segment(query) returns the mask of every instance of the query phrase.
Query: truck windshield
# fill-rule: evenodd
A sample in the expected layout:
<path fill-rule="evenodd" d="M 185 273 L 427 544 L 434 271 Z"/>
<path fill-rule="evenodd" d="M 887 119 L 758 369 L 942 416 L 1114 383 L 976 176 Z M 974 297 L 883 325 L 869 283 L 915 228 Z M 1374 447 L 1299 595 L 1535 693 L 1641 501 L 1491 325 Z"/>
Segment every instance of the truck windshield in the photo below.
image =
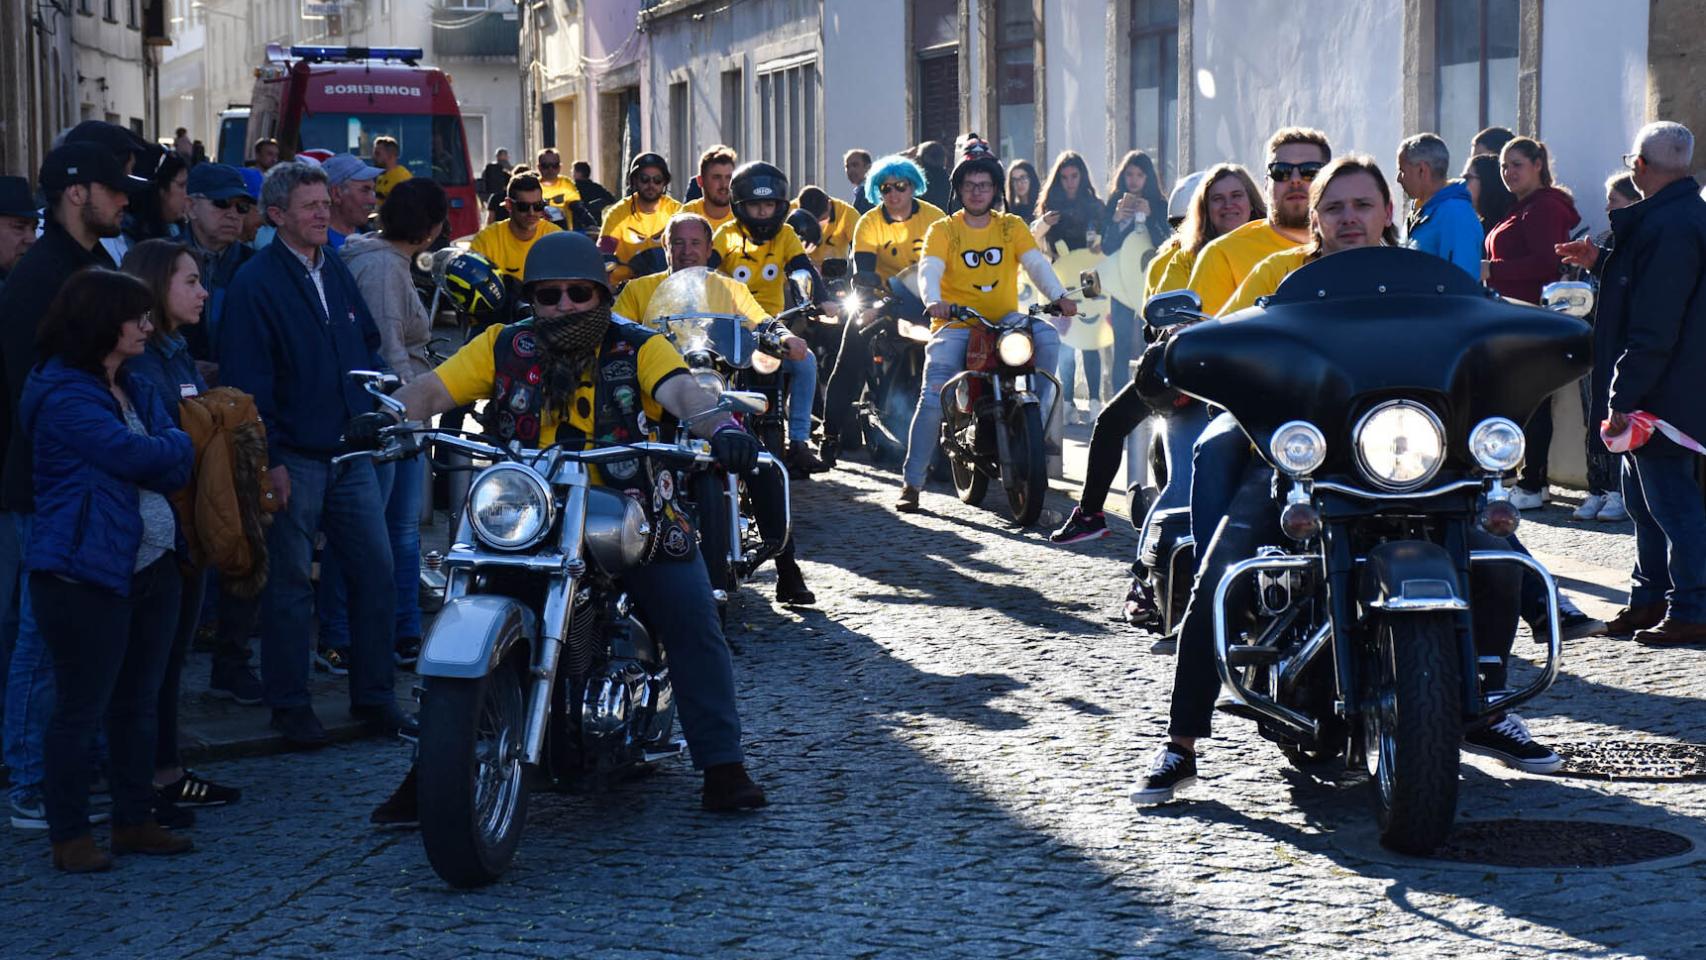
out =
<path fill-rule="evenodd" d="M 244 167 L 247 154 L 248 146 L 245 141 L 249 118 L 243 117 L 226 117 L 222 119 L 218 144 L 218 162 L 237 167 Z"/>
<path fill-rule="evenodd" d="M 415 176 L 429 177 L 443 186 L 463 186 L 470 183 L 460 117 L 450 115 L 405 115 L 320 113 L 302 118 L 298 142 L 301 149 L 319 148 L 371 157 L 375 138 L 386 135 L 396 138 L 401 146 L 401 162 Z"/>

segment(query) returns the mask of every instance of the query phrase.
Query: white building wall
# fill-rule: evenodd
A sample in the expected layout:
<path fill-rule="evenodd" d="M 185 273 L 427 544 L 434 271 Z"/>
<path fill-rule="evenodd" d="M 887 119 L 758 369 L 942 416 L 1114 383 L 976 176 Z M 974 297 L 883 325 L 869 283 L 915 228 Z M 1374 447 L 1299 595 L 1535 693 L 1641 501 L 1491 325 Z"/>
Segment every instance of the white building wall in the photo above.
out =
<path fill-rule="evenodd" d="M 1616 15 L 1611 17 L 1603 0 L 1549 0 L 1545 8 L 1541 48 L 1540 135 L 1551 153 L 1555 177 L 1576 194 L 1578 211 L 1596 233 L 1607 228 L 1603 184 L 1608 175 L 1621 170 L 1621 155 L 1629 150 L 1635 132 L 1644 124 L 1646 111 L 1648 10 L 1646 3 L 1622 2 L 1615 5 Z"/>
<path fill-rule="evenodd" d="M 140 29 L 127 24 L 128 9 L 124 0 L 113 0 L 114 21 L 106 20 L 104 0 L 94 0 L 92 15 L 74 15 L 72 33 L 75 56 L 76 89 L 75 100 L 80 119 L 109 120 L 130 127 L 134 121 L 144 121 L 143 136 L 152 136 L 153 130 L 145 128 L 149 112 L 149 92 L 144 81 L 143 50 Z"/>
<path fill-rule="evenodd" d="M 844 177 L 835 176 L 845 151 L 858 147 L 868 150 L 876 157 L 899 151 L 909 145 L 910 137 L 904 105 L 908 53 L 905 43 L 905 23 L 910 11 L 907 0 L 823 0 L 824 99 L 826 176 L 834 186 L 830 193 L 843 199 L 848 192 Z"/>
<path fill-rule="evenodd" d="M 1061 151 L 1071 149 L 1083 155 L 1099 194 L 1106 181 L 1108 144 L 1106 61 L 1106 4 L 1097 0 L 1052 0 L 1044 5 L 1045 86 L 1046 150 L 1038 159 L 1039 170 L 1046 176 L 1048 167 Z"/>
<path fill-rule="evenodd" d="M 1222 161 L 1239 162 L 1255 170 L 1265 162 L 1264 144 L 1274 129 L 1288 125 L 1308 125 L 1324 130 L 1337 153 L 1360 151 L 1371 153 L 1387 168 L 1392 164 L 1397 143 L 1401 140 L 1403 5 L 1399 0 L 1311 0 L 1306 13 L 1292 0 L 1196 0 L 1192 34 L 1195 77 L 1180 80 L 1180 96 L 1194 95 L 1194 156 L 1197 169 Z"/>

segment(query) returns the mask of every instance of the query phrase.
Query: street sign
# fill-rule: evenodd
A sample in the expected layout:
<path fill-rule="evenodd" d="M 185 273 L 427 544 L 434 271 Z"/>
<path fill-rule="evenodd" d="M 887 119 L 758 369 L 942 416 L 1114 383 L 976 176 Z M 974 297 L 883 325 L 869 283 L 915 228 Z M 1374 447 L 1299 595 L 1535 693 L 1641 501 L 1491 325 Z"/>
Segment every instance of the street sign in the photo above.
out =
<path fill-rule="evenodd" d="M 349 5 L 348 0 L 303 0 L 301 7 L 301 14 L 304 19 L 323 19 L 328 17 L 339 16 L 345 13 Z"/>

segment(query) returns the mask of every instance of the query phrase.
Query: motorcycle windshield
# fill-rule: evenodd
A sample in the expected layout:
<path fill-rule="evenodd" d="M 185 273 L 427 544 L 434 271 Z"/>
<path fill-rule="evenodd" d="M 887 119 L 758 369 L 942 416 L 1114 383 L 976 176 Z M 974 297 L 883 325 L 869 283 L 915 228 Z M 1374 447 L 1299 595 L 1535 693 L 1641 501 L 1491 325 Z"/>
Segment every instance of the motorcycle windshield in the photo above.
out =
<path fill-rule="evenodd" d="M 749 365 L 757 341 L 741 316 L 733 292 L 728 285 L 711 281 L 709 268 L 695 267 L 673 273 L 660 283 L 651 297 L 640 323 L 662 330 L 681 353 L 704 352 L 714 353 L 732 366 L 743 368 Z"/>
<path fill-rule="evenodd" d="M 1468 467 L 1467 435 L 1480 420 L 1500 415 L 1522 424 L 1551 393 L 1575 381 L 1591 368 L 1591 328 L 1578 318 L 1494 297 L 1451 263 L 1416 250 L 1383 247 L 1354 249 L 1325 257 L 1292 273 L 1264 305 L 1180 331 L 1167 348 L 1164 367 L 1172 387 L 1230 411 L 1266 459 L 1273 432 L 1287 421 L 1303 420 L 1320 427 L 1327 439 L 1326 473 L 1351 472 L 1351 432 L 1358 417 L 1378 402 L 1401 397 L 1423 402 L 1439 416 L 1447 431 L 1447 464 Z"/>

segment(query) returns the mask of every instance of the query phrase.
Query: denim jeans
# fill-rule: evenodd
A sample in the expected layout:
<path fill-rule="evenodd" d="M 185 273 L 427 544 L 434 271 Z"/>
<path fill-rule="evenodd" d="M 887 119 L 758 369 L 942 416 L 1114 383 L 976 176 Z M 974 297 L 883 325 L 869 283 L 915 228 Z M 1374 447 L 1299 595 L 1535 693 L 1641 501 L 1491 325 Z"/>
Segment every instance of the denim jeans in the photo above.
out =
<path fill-rule="evenodd" d="M 724 640 L 704 561 L 696 551 L 685 560 L 653 562 L 621 576 L 620 585 L 627 591 L 654 638 L 662 642 L 668 661 L 681 727 L 695 767 L 701 768 L 742 761 L 741 733 L 730 652 Z"/>
<path fill-rule="evenodd" d="M 1626 506 L 1635 524 L 1636 557 L 1629 602 L 1632 607 L 1664 602 L 1668 604 L 1667 616 L 1688 623 L 1706 623 L 1706 503 L 1695 479 L 1696 457 L 1657 434 L 1645 446 L 1622 457 L 1622 488 Z"/>
<path fill-rule="evenodd" d="M 51 656 L 58 695 L 46 735 L 44 793 L 51 840 L 61 843 L 89 833 L 88 809 L 91 775 L 89 752 L 103 717 L 111 752 L 110 775 L 114 825 L 137 825 L 153 817 L 157 698 L 177 622 L 181 585 L 175 556 L 167 554 L 133 576 L 128 598 L 101 588 L 43 573 L 32 574 L 30 585 L 34 605 L 41 610 L 39 628 Z"/>
<path fill-rule="evenodd" d="M 1144 343 L 1138 334 L 1138 320 L 1135 310 L 1119 300 L 1110 298 L 1110 316 L 1114 337 L 1110 375 L 1111 389 L 1117 394 L 1131 379 L 1131 361 L 1141 355 Z"/>
<path fill-rule="evenodd" d="M 1075 395 L 1077 364 L 1077 355 L 1082 354 L 1088 397 L 1095 401 L 1101 400 L 1101 359 L 1099 351 L 1091 350 L 1080 350 L 1070 347 L 1064 347 L 1060 352 L 1057 372 L 1062 384 L 1065 399 L 1070 403 Z"/>
<path fill-rule="evenodd" d="M 816 356 L 808 352 L 803 360 L 797 361 L 785 359 L 782 364 L 782 371 L 789 379 L 787 398 L 788 430 L 789 440 L 794 443 L 806 443 L 810 438 L 812 412 L 815 401 L 818 370 Z"/>
<path fill-rule="evenodd" d="M 1196 441 L 1208 425 L 1206 404 L 1194 402 L 1176 410 L 1171 416 L 1155 418 L 1156 427 L 1163 431 L 1163 446 L 1168 470 L 1167 483 L 1160 491 L 1142 521 L 1137 556 L 1144 557 L 1151 526 L 1151 519 L 1157 511 L 1190 506 L 1194 472 L 1194 450 Z"/>
<path fill-rule="evenodd" d="M 419 601 L 420 540 L 420 504 L 424 483 L 420 460 L 375 465 L 381 495 L 385 501 L 385 517 L 391 551 L 396 593 L 394 627 L 396 637 L 421 637 L 421 617 Z M 335 556 L 329 550 L 322 559 L 318 589 L 320 646 L 348 651 L 350 643 L 347 603 L 348 580 Z"/>
<path fill-rule="evenodd" d="M 264 621 L 261 665 L 265 702 L 275 710 L 309 705 L 310 637 L 314 594 L 311 577 L 313 539 L 316 531 L 325 532 L 329 554 L 341 565 L 350 588 L 348 605 L 352 637 L 350 656 L 350 699 L 354 707 L 394 703 L 394 655 L 393 628 L 395 583 L 383 500 L 372 462 L 363 458 L 337 465 L 280 451 L 276 462 L 289 470 L 290 494 L 285 509 L 276 514 L 268 533 L 270 573 L 262 604 Z"/>
<path fill-rule="evenodd" d="M 5 690 L 11 655 L 17 639 L 19 587 L 23 558 L 12 513 L 0 513 L 0 718 L 4 717 Z"/>
<path fill-rule="evenodd" d="M 1524 491 L 1546 493 L 1549 480 L 1549 451 L 1554 430 L 1552 411 L 1552 398 L 1549 394 L 1542 402 L 1524 427 L 1527 456 L 1518 478 L 1517 487 Z"/>
<path fill-rule="evenodd" d="M 54 705 L 54 690 L 52 661 L 36 625 L 27 572 L 21 562 L 18 568 L 18 632 L 8 667 L 4 730 L 4 759 L 10 770 L 10 797 L 19 802 L 41 788 L 44 778 L 44 740 Z M 21 556 L 26 555 L 34 513 L 15 513 L 10 516 Z"/>
<path fill-rule="evenodd" d="M 942 420 L 939 392 L 949 379 L 965 369 L 965 355 L 971 331 L 963 327 L 946 327 L 936 332 L 927 346 L 923 384 L 909 432 L 907 453 L 903 467 L 904 483 L 919 488 L 923 482 L 936 448 Z M 1030 328 L 1033 336 L 1036 370 L 1052 370 L 1057 368 L 1061 346 L 1058 330 L 1048 321 L 1033 319 Z M 1037 376 L 1035 382 L 1046 424 L 1055 389 L 1046 377 Z"/>
<path fill-rule="evenodd" d="M 167 653 L 165 667 L 158 684 L 158 696 L 156 712 L 156 742 L 154 762 L 155 769 L 166 770 L 180 765 L 178 719 L 182 669 L 184 661 L 200 622 L 200 615 L 209 578 L 204 571 L 198 569 L 181 582 L 180 602 L 175 619 L 175 627 Z"/>
<path fill-rule="evenodd" d="M 1220 413 L 1202 430 L 1193 447 L 1189 502 L 1192 534 L 1200 567 L 1208 543 L 1230 505 L 1252 456 L 1248 439 L 1230 413 Z"/>

